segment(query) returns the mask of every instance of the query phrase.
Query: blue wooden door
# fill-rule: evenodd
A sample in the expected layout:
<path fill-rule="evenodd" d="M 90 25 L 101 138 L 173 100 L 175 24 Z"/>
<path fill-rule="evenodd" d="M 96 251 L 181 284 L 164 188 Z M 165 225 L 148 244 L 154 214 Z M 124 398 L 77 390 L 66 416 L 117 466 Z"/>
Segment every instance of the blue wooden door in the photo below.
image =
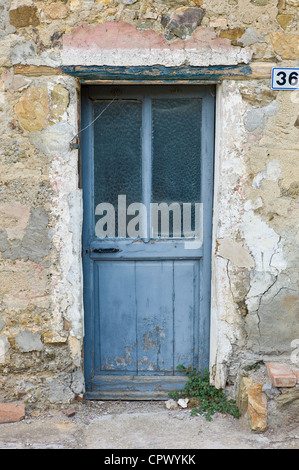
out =
<path fill-rule="evenodd" d="M 181 388 L 186 380 L 177 369 L 178 364 L 203 370 L 209 363 L 209 319 L 214 123 L 214 92 L 212 87 L 194 86 L 164 86 L 89 86 L 83 88 L 82 115 L 82 172 L 84 211 L 83 246 L 85 330 L 85 363 L 86 397 L 97 399 L 165 399 L 170 390 Z"/>

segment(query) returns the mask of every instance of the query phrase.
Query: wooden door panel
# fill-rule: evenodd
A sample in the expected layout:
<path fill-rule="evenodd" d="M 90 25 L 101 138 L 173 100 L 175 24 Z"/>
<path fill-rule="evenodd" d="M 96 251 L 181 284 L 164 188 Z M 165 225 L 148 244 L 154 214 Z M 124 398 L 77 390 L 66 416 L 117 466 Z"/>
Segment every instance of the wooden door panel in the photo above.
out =
<path fill-rule="evenodd" d="M 177 366 L 181 364 L 194 367 L 198 358 L 196 331 L 196 320 L 198 309 L 199 278 L 198 274 L 199 264 L 198 260 L 178 261 L 170 261 L 109 261 L 97 262 L 95 267 L 96 291 L 95 305 L 96 319 L 94 334 L 95 350 L 96 374 L 107 374 L 126 373 L 139 375 L 151 373 L 160 374 L 173 374 L 177 372 Z"/>
<path fill-rule="evenodd" d="M 97 374 L 104 372 L 113 372 L 117 371 L 133 373 L 137 373 L 136 362 L 137 358 L 136 351 L 136 307 L 135 284 L 135 262 L 131 261 L 106 261 L 95 263 L 97 271 L 95 297 L 95 313 L 97 321 L 94 332 L 95 335 Z"/>

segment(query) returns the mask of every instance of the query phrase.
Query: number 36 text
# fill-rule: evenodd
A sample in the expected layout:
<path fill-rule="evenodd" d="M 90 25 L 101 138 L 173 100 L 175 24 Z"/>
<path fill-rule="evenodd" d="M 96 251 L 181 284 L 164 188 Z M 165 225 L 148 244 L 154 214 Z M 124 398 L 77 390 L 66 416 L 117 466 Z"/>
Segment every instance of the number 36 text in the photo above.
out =
<path fill-rule="evenodd" d="M 291 90 L 299 88 L 299 68 L 272 68 L 272 84 L 271 89 L 282 89 Z"/>

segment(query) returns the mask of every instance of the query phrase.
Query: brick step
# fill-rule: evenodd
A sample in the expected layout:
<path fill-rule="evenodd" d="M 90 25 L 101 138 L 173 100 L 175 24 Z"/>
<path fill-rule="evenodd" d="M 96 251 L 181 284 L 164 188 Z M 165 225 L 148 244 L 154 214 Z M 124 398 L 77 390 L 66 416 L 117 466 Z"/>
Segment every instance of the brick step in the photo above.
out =
<path fill-rule="evenodd" d="M 298 382 L 299 384 L 299 368 L 287 364 L 274 362 L 268 362 L 267 365 L 268 374 L 270 379 L 273 386 L 278 388 L 281 387 L 295 387 Z"/>
<path fill-rule="evenodd" d="M 25 404 L 21 403 L 0 403 L 0 423 L 10 423 L 19 421 L 25 418 Z"/>

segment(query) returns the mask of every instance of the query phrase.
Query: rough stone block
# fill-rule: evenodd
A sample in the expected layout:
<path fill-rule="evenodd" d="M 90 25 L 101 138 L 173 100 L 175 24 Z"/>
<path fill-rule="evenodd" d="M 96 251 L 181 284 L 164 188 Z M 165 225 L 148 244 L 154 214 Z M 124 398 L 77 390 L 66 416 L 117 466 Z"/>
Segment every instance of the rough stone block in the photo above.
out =
<path fill-rule="evenodd" d="M 40 351 L 42 350 L 43 346 L 43 345 L 40 339 L 40 334 L 38 333 L 34 333 L 34 334 L 27 330 L 25 330 L 20 332 L 16 335 L 15 340 L 16 345 L 21 352 Z"/>
<path fill-rule="evenodd" d="M 45 13 L 48 18 L 55 19 L 59 19 L 66 18 L 68 15 L 68 8 L 65 4 L 61 3 L 54 3 L 52 4 L 47 6 L 45 10 Z"/>
<path fill-rule="evenodd" d="M 185 39 L 192 34 L 195 29 L 200 25 L 205 14 L 204 10 L 200 8 L 185 7 L 181 7 L 176 10 L 170 17 L 166 17 L 162 18 L 162 24 L 166 27 L 166 31 L 165 38 L 170 39 L 177 37 L 183 39 Z"/>
<path fill-rule="evenodd" d="M 24 90 L 26 88 L 30 85 L 30 81 L 22 76 L 16 75 L 9 71 L 5 71 L 2 75 L 3 80 L 4 88 L 12 93 L 13 93 Z"/>
<path fill-rule="evenodd" d="M 295 373 L 296 379 L 296 383 L 299 384 L 299 368 L 292 368 L 294 375 Z"/>
<path fill-rule="evenodd" d="M 227 22 L 226 18 L 218 18 L 210 21 L 210 26 L 216 28 L 226 28 L 227 26 Z"/>
<path fill-rule="evenodd" d="M 175 409 L 178 408 L 178 405 L 176 401 L 172 399 L 170 399 L 165 402 L 165 408 L 169 410 Z"/>
<path fill-rule="evenodd" d="M 237 27 L 236 28 L 226 29 L 221 30 L 219 34 L 219 37 L 222 38 L 230 39 L 231 41 L 235 41 L 242 37 L 246 31 L 245 28 Z"/>
<path fill-rule="evenodd" d="M 242 415 L 247 415 L 250 425 L 250 426 L 253 431 L 262 432 L 266 430 L 267 424 L 267 399 L 266 395 L 262 390 L 263 385 L 259 383 L 254 383 L 252 379 L 243 377 L 240 385 L 239 398 L 239 408 Z"/>
<path fill-rule="evenodd" d="M 182 408 L 187 408 L 189 400 L 190 399 L 184 398 L 186 399 L 179 399 L 178 401 L 178 405 Z"/>
<path fill-rule="evenodd" d="M 67 417 L 73 417 L 76 413 L 75 409 L 70 407 L 70 408 L 67 409 L 65 413 Z"/>
<path fill-rule="evenodd" d="M 9 240 L 20 240 L 24 237 L 25 231 L 29 221 L 30 213 L 30 207 L 22 205 L 18 203 L 5 203 L 0 205 L 0 222 L 1 228 L 6 230 L 7 236 Z"/>
<path fill-rule="evenodd" d="M 251 2 L 249 2 L 256 6 L 264 6 L 268 4 L 269 2 L 269 0 L 251 0 Z"/>
<path fill-rule="evenodd" d="M 5 364 L 6 360 L 6 354 L 8 351 L 10 347 L 10 343 L 7 336 L 5 335 L 0 334 L 0 364 Z M 1 326 L 1 320 L 0 322 L 0 328 Z"/>
<path fill-rule="evenodd" d="M 251 423 L 252 430 L 257 431 L 264 431 L 267 426 L 267 400 L 266 396 L 262 391 L 262 384 L 254 384 L 248 388 L 248 411 Z"/>
<path fill-rule="evenodd" d="M 286 364 L 276 363 L 270 362 L 272 363 L 267 363 L 268 374 L 271 381 L 274 387 L 292 387 L 296 386 L 297 378 L 295 374 L 290 366 Z"/>
<path fill-rule="evenodd" d="M 16 403 L 0 403 L 0 423 L 7 423 L 16 422 L 21 420 L 25 418 L 25 406 L 24 404 Z"/>
<path fill-rule="evenodd" d="M 51 92 L 52 110 L 52 117 L 56 120 L 61 120 L 63 115 L 66 110 L 69 103 L 69 94 L 67 90 L 59 84 L 55 86 Z"/>
<path fill-rule="evenodd" d="M 281 27 L 285 30 L 286 30 L 287 26 L 291 23 L 294 18 L 294 15 L 284 14 L 278 14 L 276 18 L 277 21 Z"/>
<path fill-rule="evenodd" d="M 19 27 L 35 26 L 39 25 L 40 21 L 37 15 L 37 8 L 34 6 L 21 6 L 17 8 L 10 11 L 9 16 L 10 14 L 10 24 L 18 28 Z"/>
<path fill-rule="evenodd" d="M 291 418 L 293 421 L 294 417 L 298 417 L 299 407 L 299 387 L 295 387 L 291 389 L 286 389 L 282 391 L 281 395 L 276 398 L 275 402 L 279 409 L 286 409 L 286 407 L 291 407 L 291 408 L 295 413 L 295 416 L 293 413 Z"/>
<path fill-rule="evenodd" d="M 286 8 L 286 0 L 278 0 L 277 8 L 281 10 Z"/>
<path fill-rule="evenodd" d="M 43 343 L 48 344 L 61 344 L 66 342 L 67 341 L 67 337 L 66 337 L 54 332 L 45 332 L 44 334 L 43 332 L 42 339 Z"/>
<path fill-rule="evenodd" d="M 37 86 L 36 88 L 32 88 L 26 91 L 17 104 L 15 108 L 16 113 L 24 129 L 30 131 L 37 131 L 42 129 L 46 127 L 48 123 L 49 105 L 48 95 L 46 90 Z"/>
<path fill-rule="evenodd" d="M 270 39 L 275 52 L 283 59 L 288 60 L 297 60 L 299 51 L 299 34 L 283 33 L 275 32 L 270 34 Z"/>

